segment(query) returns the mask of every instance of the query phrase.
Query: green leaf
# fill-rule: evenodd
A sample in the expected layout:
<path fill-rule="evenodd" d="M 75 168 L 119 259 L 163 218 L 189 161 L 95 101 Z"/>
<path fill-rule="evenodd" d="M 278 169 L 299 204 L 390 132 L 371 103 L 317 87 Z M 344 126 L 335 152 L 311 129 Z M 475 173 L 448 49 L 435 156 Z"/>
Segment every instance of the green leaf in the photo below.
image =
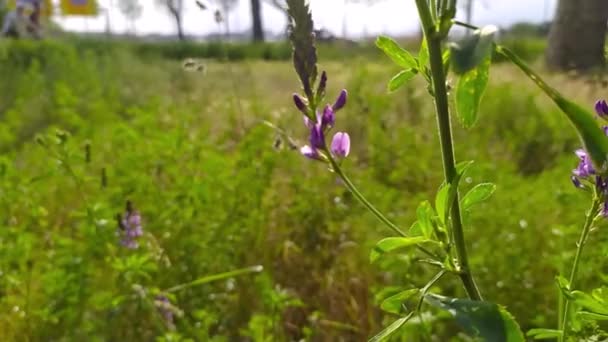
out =
<path fill-rule="evenodd" d="M 588 294 L 581 291 L 572 291 L 568 296 L 570 300 L 588 310 L 593 313 L 604 315 L 608 315 L 608 305 L 604 302 L 599 300 Z"/>
<path fill-rule="evenodd" d="M 401 313 L 402 309 L 402 303 L 410 299 L 415 295 L 419 293 L 419 289 L 410 289 L 398 293 L 385 299 L 381 304 L 381 309 L 387 312 L 397 314 Z"/>
<path fill-rule="evenodd" d="M 408 69 L 400 72 L 391 79 L 388 84 L 388 90 L 392 92 L 396 90 L 402 86 L 408 81 L 410 80 L 418 74 L 417 70 L 413 69 Z"/>
<path fill-rule="evenodd" d="M 528 331 L 526 335 L 529 337 L 531 337 L 536 340 L 547 339 L 551 339 L 558 338 L 562 335 L 562 331 L 561 330 L 549 329 L 532 329 Z"/>
<path fill-rule="evenodd" d="M 507 342 L 520 342 L 525 341 L 524 335 L 519 325 L 513 316 L 502 306 L 498 305 L 499 307 L 500 313 L 503 320 L 507 335 Z"/>
<path fill-rule="evenodd" d="M 421 231 L 424 237 L 428 239 L 432 238 L 433 231 L 433 227 L 432 218 L 434 215 L 432 207 L 428 201 L 423 201 L 418 207 L 416 212 L 419 225 Z"/>
<path fill-rule="evenodd" d="M 443 183 L 437 192 L 435 199 L 435 209 L 438 216 L 441 222 L 445 224 L 448 214 L 448 200 L 450 192 L 451 187 L 448 183 Z"/>
<path fill-rule="evenodd" d="M 455 98 L 457 114 L 460 121 L 465 128 L 470 128 L 476 123 L 478 115 L 477 115 L 480 103 L 488 82 L 491 59 L 489 54 L 477 67 L 468 71 L 461 76 L 457 85 Z"/>
<path fill-rule="evenodd" d="M 496 51 L 510 60 L 524 72 L 539 88 L 545 92 L 562 111 L 568 118 L 577 131 L 585 149 L 589 154 L 596 168 L 604 172 L 607 166 L 608 146 L 608 141 L 602 129 L 598 126 L 593 114 L 589 111 L 566 99 L 556 90 L 549 86 L 541 77 L 528 67 L 526 63 L 505 47 L 500 46 L 496 46 Z"/>
<path fill-rule="evenodd" d="M 399 319 L 395 321 L 390 325 L 379 333 L 370 339 L 369 342 L 377 342 L 384 341 L 394 333 L 400 328 L 413 316 L 413 312 L 404 317 Z"/>
<path fill-rule="evenodd" d="M 420 225 L 418 221 L 415 221 L 410 227 L 408 230 L 408 235 L 411 236 L 422 236 L 422 232 L 420 228 Z"/>
<path fill-rule="evenodd" d="M 470 160 L 472 161 L 463 161 L 456 164 L 456 169 L 457 173 L 463 176 L 466 172 L 471 166 L 474 162 L 474 161 Z"/>
<path fill-rule="evenodd" d="M 581 311 L 577 313 L 579 317 L 586 320 L 597 321 L 603 321 L 608 320 L 608 315 L 606 315 L 585 311 Z"/>
<path fill-rule="evenodd" d="M 423 37 L 419 51 L 418 56 L 418 69 L 420 70 L 424 70 L 429 62 L 429 54 L 427 42 L 425 37 Z"/>
<path fill-rule="evenodd" d="M 481 337 L 484 341 L 503 342 L 521 342 L 525 341 L 522 333 L 518 325 L 507 311 L 494 303 L 464 299 L 451 298 L 432 294 L 427 294 L 424 299 L 432 306 L 448 311 L 453 315 L 457 322 L 469 335 Z"/>
<path fill-rule="evenodd" d="M 416 59 L 408 52 L 399 46 L 395 41 L 388 37 L 384 36 L 379 36 L 376 41 L 376 46 L 382 50 L 387 56 L 393 60 L 396 64 L 405 69 L 417 69 L 418 63 Z"/>
<path fill-rule="evenodd" d="M 430 241 L 423 236 L 417 236 L 415 237 L 391 237 L 380 240 L 372 250 L 370 253 L 370 262 L 374 262 L 376 260 L 383 254 L 399 249 L 416 245 L 422 243 Z"/>
<path fill-rule="evenodd" d="M 481 183 L 472 188 L 463 198 L 461 202 L 462 203 L 462 207 L 465 211 L 469 209 L 474 205 L 480 203 L 488 199 L 494 192 L 496 188 L 495 184 L 489 183 Z"/>
<path fill-rule="evenodd" d="M 490 56 L 492 50 L 494 37 L 497 30 L 496 26 L 487 26 L 474 31 L 472 35 L 466 37 L 458 42 L 452 43 L 450 45 L 451 57 L 451 62 L 454 71 L 458 74 L 463 74 L 473 69 L 483 61 Z"/>
<path fill-rule="evenodd" d="M 212 282 L 235 277 L 238 276 L 251 273 L 258 273 L 263 271 L 263 266 L 259 265 L 249 267 L 226 272 L 202 277 L 190 282 L 183 284 L 178 285 L 165 290 L 162 292 L 175 292 L 179 291 L 195 286 L 206 284 Z"/>

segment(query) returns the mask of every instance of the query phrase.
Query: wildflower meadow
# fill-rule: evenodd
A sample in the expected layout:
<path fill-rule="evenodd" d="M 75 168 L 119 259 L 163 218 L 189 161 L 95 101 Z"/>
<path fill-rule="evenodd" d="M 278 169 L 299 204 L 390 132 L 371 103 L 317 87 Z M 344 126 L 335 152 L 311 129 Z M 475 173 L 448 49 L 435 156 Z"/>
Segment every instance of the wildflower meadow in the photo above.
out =
<path fill-rule="evenodd" d="M 357 43 L 320 40 L 308 1 L 287 0 L 284 5 L 289 21 L 285 41 L 261 43 L 215 42 L 149 42 L 69 35 L 44 39 L 0 39 L 0 341 L 506 341 L 608 341 L 608 178 L 608 90 L 602 69 L 583 73 L 550 71 L 542 57 L 547 39 L 526 35 L 510 36 L 492 25 L 483 26 L 459 19 L 462 8 L 452 0 L 413 0 L 422 35 L 405 38 L 385 34 Z"/>

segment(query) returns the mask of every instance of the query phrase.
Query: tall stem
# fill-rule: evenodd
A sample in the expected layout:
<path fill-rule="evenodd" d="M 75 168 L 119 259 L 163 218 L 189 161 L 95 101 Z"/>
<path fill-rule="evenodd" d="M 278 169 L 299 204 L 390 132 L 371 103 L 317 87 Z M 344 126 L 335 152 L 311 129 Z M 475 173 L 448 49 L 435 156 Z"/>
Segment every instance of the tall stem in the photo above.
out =
<path fill-rule="evenodd" d="M 376 208 L 360 193 L 356 187 L 352 182 L 342 170 L 339 165 L 329 152 L 325 149 L 330 163 L 334 172 L 341 178 L 345 185 L 358 200 L 383 223 L 397 234 L 403 237 L 408 235 L 400 229 L 391 221 L 387 218 Z M 419 250 L 432 258 L 439 259 L 437 255 L 423 247 L 418 244 L 417 249 Z"/>
<path fill-rule="evenodd" d="M 452 136 L 445 76 L 443 66 L 441 42 L 442 38 L 437 31 L 429 7 L 427 0 L 416 0 L 416 2 L 422 26 L 427 41 L 432 79 L 442 155 L 443 164 L 446 183 L 452 185 L 456 172 L 454 152 L 452 142 Z M 452 207 L 450 213 L 452 220 L 452 232 L 458 261 L 460 269 L 459 275 L 469 297 L 474 300 L 481 300 L 482 297 L 472 275 L 469 265 L 464 236 L 458 196 L 458 193 Z"/>
<path fill-rule="evenodd" d="M 575 283 L 581 256 L 585 244 L 594 221 L 597 215 L 600 203 L 595 197 L 592 206 L 587 214 L 586 219 L 577 244 L 577 248 L 572 268 L 569 279 L 569 289 L 571 290 L 575 289 Z M 569 316 L 569 302 L 568 298 L 564 296 L 563 301 L 563 310 L 561 314 L 562 319 L 561 326 L 562 333 L 560 341 L 566 341 Z"/>

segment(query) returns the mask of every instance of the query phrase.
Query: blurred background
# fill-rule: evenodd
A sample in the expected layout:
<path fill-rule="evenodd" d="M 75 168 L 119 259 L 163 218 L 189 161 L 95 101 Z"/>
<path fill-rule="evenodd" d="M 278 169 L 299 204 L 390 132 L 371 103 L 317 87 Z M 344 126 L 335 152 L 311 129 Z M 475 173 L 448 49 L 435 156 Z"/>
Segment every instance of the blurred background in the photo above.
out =
<path fill-rule="evenodd" d="M 297 150 L 306 141 L 306 131 L 291 95 L 301 90 L 291 62 L 291 47 L 286 40 L 287 17 L 283 1 L 249 0 L 214 1 L 176 0 L 28 0 L 1 1 L 0 74 L 0 341 L 365 341 L 400 316 L 380 310 L 380 302 L 396 292 L 425 285 L 435 271 L 420 263 L 417 252 L 392 253 L 371 264 L 368 255 L 377 241 L 392 234 L 362 207 L 325 167 L 302 157 Z M 562 113 L 518 70 L 496 54 L 477 125 L 466 131 L 453 119 L 457 160 L 476 160 L 461 191 L 483 182 L 497 183 L 497 193 L 465 218 L 472 267 L 486 300 L 506 306 L 524 329 L 556 326 L 558 293 L 554 278 L 568 270 L 588 200 L 585 193 L 574 188 L 570 180 L 580 142 Z M 337 114 L 336 130 L 350 133 L 353 148 L 342 166 L 364 194 L 386 215 L 406 230 L 415 219 L 418 202 L 433 197 L 443 178 L 434 110 L 423 78 L 416 78 L 394 93 L 387 90 L 387 82 L 400 70 L 373 45 L 378 34 L 390 35 L 415 55 L 420 47 L 420 31 L 413 0 L 360 1 L 314 0 L 310 2 L 318 43 L 319 67 L 329 75 L 326 103 L 332 103 L 341 89 L 348 89 L 347 106 Z M 457 18 L 477 25 L 494 24 L 500 27 L 499 41 L 532 65 L 554 87 L 592 111 L 595 100 L 607 97 L 605 69 L 608 4 L 605 0 L 460 0 Z M 450 318 L 428 307 L 394 336 L 393 341 L 470 341 Z M 581 289 L 601 288 L 607 284 L 608 238 L 601 227 L 593 233 L 580 268 Z M 466 296 L 458 279 L 443 277 L 431 291 L 454 297 Z M 600 340 L 606 336 L 600 324 L 583 327 Z M 456 29 L 451 40 L 468 33 Z"/>

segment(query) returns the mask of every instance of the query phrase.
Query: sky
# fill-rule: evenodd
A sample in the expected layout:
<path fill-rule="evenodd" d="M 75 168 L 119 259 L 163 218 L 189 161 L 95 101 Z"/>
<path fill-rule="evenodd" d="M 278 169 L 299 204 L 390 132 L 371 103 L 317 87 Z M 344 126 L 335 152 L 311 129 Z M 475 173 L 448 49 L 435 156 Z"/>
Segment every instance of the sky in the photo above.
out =
<path fill-rule="evenodd" d="M 347 38 L 358 38 L 364 36 L 373 36 L 381 34 L 398 35 L 410 34 L 418 30 L 417 15 L 414 0 L 388 0 L 378 1 L 372 6 L 354 3 L 345 4 L 345 0 L 309 0 L 316 28 L 324 28 L 337 35 L 342 36 L 345 30 Z M 480 25 L 492 24 L 500 26 L 506 26 L 516 22 L 541 22 L 549 19 L 553 16 L 557 0 L 474 0 L 473 24 Z M 130 27 L 128 22 L 118 9 L 119 0 L 98 0 L 101 7 L 107 9 L 107 18 L 105 10 L 97 17 L 57 17 L 57 22 L 63 27 L 70 30 L 102 32 L 106 30 L 106 21 L 108 17 L 112 33 L 128 33 Z M 166 13 L 156 4 L 156 0 L 139 0 L 144 9 L 141 18 L 135 22 L 136 33 L 141 34 L 175 34 L 175 24 Z M 215 23 L 212 10 L 202 11 L 196 6 L 195 0 L 185 0 L 184 28 L 187 35 L 203 35 L 221 32 L 224 28 Z M 238 5 L 228 15 L 231 32 L 247 31 L 251 26 L 250 9 L 250 0 L 240 0 Z M 267 3 L 262 8 L 264 29 L 269 32 L 280 33 L 284 30 L 286 23 L 285 15 Z M 213 5 L 213 0 L 206 0 L 205 2 Z M 463 15 L 461 10 L 459 17 Z"/>

